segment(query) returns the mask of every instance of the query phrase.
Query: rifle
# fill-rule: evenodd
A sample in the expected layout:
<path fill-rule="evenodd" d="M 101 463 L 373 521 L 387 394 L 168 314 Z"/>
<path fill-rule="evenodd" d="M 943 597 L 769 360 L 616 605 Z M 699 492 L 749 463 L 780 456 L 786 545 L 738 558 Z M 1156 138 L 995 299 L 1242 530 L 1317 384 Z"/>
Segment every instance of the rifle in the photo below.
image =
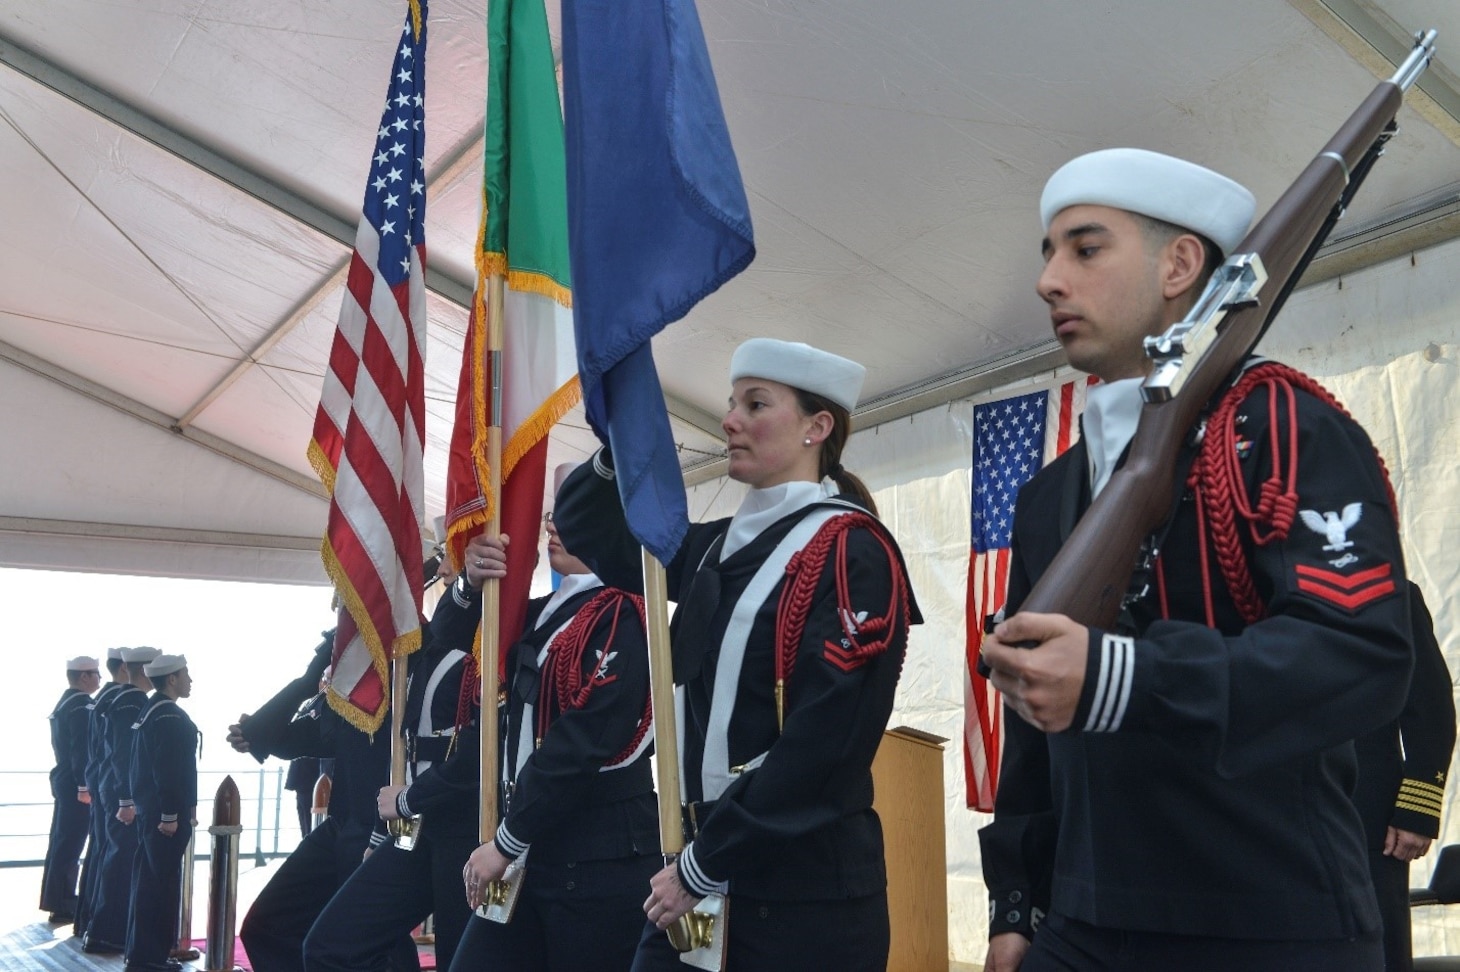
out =
<path fill-rule="evenodd" d="M 1214 394 L 1258 341 L 1396 130 L 1395 118 L 1406 91 L 1433 58 L 1436 30 L 1417 35 L 1414 49 L 1395 74 L 1379 84 L 1218 269 L 1187 316 L 1159 336 L 1145 339 L 1145 350 L 1155 363 L 1142 388 L 1144 403 L 1126 463 L 1114 473 L 1021 606 L 1021 611 L 1063 614 L 1086 626 L 1110 628 L 1125 603 L 1144 594 L 1130 591 L 1132 576 L 1150 566 L 1158 552 L 1147 540 L 1170 513 L 1176 487 L 1175 472 L 1182 444 Z"/>

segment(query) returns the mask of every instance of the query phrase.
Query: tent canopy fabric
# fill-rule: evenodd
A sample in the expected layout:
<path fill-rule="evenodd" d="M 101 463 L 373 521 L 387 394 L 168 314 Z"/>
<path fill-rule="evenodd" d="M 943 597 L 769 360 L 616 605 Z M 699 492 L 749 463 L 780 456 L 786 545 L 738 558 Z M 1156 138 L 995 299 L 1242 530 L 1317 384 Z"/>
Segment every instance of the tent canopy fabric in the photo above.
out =
<path fill-rule="evenodd" d="M 12 419 L 0 427 L 0 564 L 323 583 L 315 551 L 327 507 L 304 459 L 402 5 L 394 0 L 287 3 L 276 0 L 162 0 L 144 5 L 55 0 L 0 11 L 0 217 L 0 398 Z M 688 481 L 700 482 L 724 468 L 718 427 L 730 354 L 745 337 L 771 335 L 828 346 L 869 365 L 862 427 L 1048 368 L 1059 358 L 1032 284 L 1039 267 L 1036 201 L 1045 177 L 1073 154 L 1126 144 L 1181 154 L 1234 176 L 1268 206 L 1406 47 L 1411 28 L 1440 28 L 1439 58 L 1401 114 L 1401 131 L 1321 262 L 1352 267 L 1459 233 L 1460 99 L 1449 64 L 1460 63 L 1460 9 L 1445 0 L 1231 0 L 1227 3 L 968 4 L 954 0 L 735 3 L 701 0 L 700 9 L 750 199 L 760 256 L 751 269 L 655 341 Z M 484 2 L 438 0 L 430 6 L 428 72 L 429 305 L 427 511 L 442 513 L 444 469 L 478 220 L 485 61 Z M 594 445 L 578 414 L 554 433 L 551 462 L 582 459 Z"/>

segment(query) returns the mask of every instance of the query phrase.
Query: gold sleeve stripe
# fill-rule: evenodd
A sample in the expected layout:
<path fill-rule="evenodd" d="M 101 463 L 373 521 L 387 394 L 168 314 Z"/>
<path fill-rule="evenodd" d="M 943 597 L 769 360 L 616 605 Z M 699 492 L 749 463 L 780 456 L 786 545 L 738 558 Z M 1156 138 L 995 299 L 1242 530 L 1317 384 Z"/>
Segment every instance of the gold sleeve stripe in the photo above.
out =
<path fill-rule="evenodd" d="M 1401 790 L 1408 789 L 1434 794 L 1438 798 L 1443 798 L 1444 792 L 1444 788 L 1419 780 L 1406 778 L 1401 781 Z"/>
<path fill-rule="evenodd" d="M 1438 809 L 1430 807 L 1409 803 L 1401 799 L 1396 801 L 1396 808 L 1406 810 L 1440 819 L 1441 815 Z"/>
<path fill-rule="evenodd" d="M 1417 792 L 1407 788 L 1401 787 L 1398 793 L 1399 798 L 1434 807 L 1438 810 L 1444 802 L 1439 798 L 1426 793 Z"/>

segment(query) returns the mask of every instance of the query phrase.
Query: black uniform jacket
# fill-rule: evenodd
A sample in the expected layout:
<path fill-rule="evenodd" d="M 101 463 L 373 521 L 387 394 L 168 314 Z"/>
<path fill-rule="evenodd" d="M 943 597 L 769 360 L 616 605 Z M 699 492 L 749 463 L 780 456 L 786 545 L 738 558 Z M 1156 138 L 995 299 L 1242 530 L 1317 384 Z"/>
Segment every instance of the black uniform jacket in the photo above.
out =
<path fill-rule="evenodd" d="M 105 754 L 106 766 L 102 781 L 103 792 L 108 794 L 108 799 L 115 798 L 119 806 L 133 806 L 131 769 L 134 744 L 137 734 L 133 728 L 148 703 L 148 693 L 136 686 L 128 685 L 116 694 L 106 712 L 105 725 Z"/>
<path fill-rule="evenodd" d="M 618 591 L 586 617 L 596 617 L 576 663 L 588 696 L 579 706 L 562 709 L 554 693 L 544 701 L 541 690 L 558 653 L 569 650 L 557 635 L 607 589 L 596 583 L 561 602 L 547 618 L 542 615 L 551 597 L 535 598 L 529 604 L 524 633 L 507 654 L 500 764 L 506 788 L 505 815 L 495 837 L 499 851 L 513 859 L 530 849 L 530 862 L 553 863 L 621 858 L 659 852 L 657 813 L 651 770 L 652 730 L 641 725 L 648 711 L 648 667 L 645 637 L 639 610 L 626 593 Z M 473 630 L 480 615 L 480 593 L 459 586 L 439 603 L 432 623 Z M 552 650 L 541 667 L 538 658 L 551 641 Z"/>
<path fill-rule="evenodd" d="M 85 778 L 95 800 L 100 797 L 107 775 L 106 716 L 109 709 L 126 685 L 120 682 L 108 682 L 88 705 L 87 753 Z"/>
<path fill-rule="evenodd" d="M 158 691 L 150 696 L 134 728 L 136 736 L 132 750 L 132 796 L 140 816 L 167 821 L 188 819 L 197 803 L 196 753 L 198 745 L 198 732 L 193 722 L 175 701 Z"/>
<path fill-rule="evenodd" d="M 318 682 L 332 654 L 334 632 L 327 632 L 305 671 L 254 712 L 242 727 L 242 735 L 250 742 L 250 754 L 261 762 L 269 756 L 291 760 L 302 756 L 334 759 L 328 811 L 339 829 L 340 856 L 353 864 L 358 862 L 379 820 L 376 799 L 379 789 L 389 783 L 389 732 L 366 733 L 354 727 L 330 707 L 324 694 L 318 691 Z"/>
<path fill-rule="evenodd" d="M 1354 799 L 1365 825 L 1371 850 L 1381 850 L 1389 826 L 1432 838 L 1438 837 L 1447 776 L 1456 740 L 1456 712 L 1450 672 L 1434 633 L 1433 621 L 1418 586 L 1411 584 L 1409 593 L 1414 644 L 1414 670 L 1404 708 L 1398 719 L 1355 740 L 1360 772 Z"/>
<path fill-rule="evenodd" d="M 981 832 L 985 878 L 991 893 L 991 933 L 1030 932 L 1031 916 L 1051 904 L 1060 914 L 1104 928 L 1257 939 L 1332 939 L 1371 931 L 1379 922 L 1352 792 L 1356 771 L 1352 738 L 1395 719 L 1404 700 L 1412 657 L 1403 558 L 1386 488 L 1370 439 L 1353 420 L 1305 393 L 1297 393 L 1297 507 L 1348 526 L 1321 532 L 1299 514 L 1286 540 L 1259 547 L 1239 520 L 1242 551 L 1268 615 L 1248 627 L 1227 593 L 1214 550 L 1201 563 L 1196 505 L 1187 498 L 1177 508 L 1149 593 L 1133 607 L 1134 645 L 1093 629 L 1083 695 L 1071 730 L 1046 736 L 1006 710 L 1007 733 L 994 822 Z M 1013 615 L 1090 500 L 1083 442 L 1038 473 L 1018 495 L 1007 613 Z M 1240 408 L 1238 457 L 1250 503 L 1271 471 L 1268 395 L 1258 390 Z M 1205 625 L 1203 567 L 1209 574 L 1216 628 Z M 1287 409 L 1276 409 L 1285 465 L 1290 454 Z"/>
<path fill-rule="evenodd" d="M 672 626 L 675 678 L 685 697 L 680 779 L 698 830 L 680 862 L 680 879 L 698 895 L 716 889 L 770 900 L 832 900 L 881 892 L 886 883 L 881 826 L 873 807 L 871 765 L 890 714 L 906 646 L 908 625 L 921 620 L 909 588 L 906 611 L 893 587 L 894 576 L 906 576 L 900 553 L 882 526 L 856 527 L 847 534 L 847 585 L 853 612 L 882 616 L 894 604 L 893 632 L 885 652 L 853 658 L 839 611 L 835 565 L 827 563 L 815 590 L 785 693 L 785 726 L 778 731 L 775 698 L 776 615 L 784 576 L 754 609 L 725 742 L 732 783 L 708 806 L 701 777 L 707 740 L 720 744 L 709 724 L 722 639 L 743 592 L 776 545 L 820 503 L 784 517 L 722 563 L 717 552 L 730 520 L 692 525 L 676 556 L 666 565 L 669 599 L 678 603 Z M 605 456 L 571 474 L 558 494 L 553 518 L 566 547 L 584 559 L 607 584 L 633 590 L 641 588 L 640 555 L 624 521 L 615 483 L 598 473 Z"/>
<path fill-rule="evenodd" d="M 480 734 L 477 725 L 480 704 L 472 702 L 470 722 L 458 732 L 455 727 L 465 662 L 471 647 L 469 638 L 454 637 L 445 623 L 440 631 L 433 625 L 423 629 L 423 646 L 408 658 L 409 677 L 404 721 L 409 783 L 405 797 L 412 815 L 422 816 L 422 833 L 440 836 L 465 836 L 479 833 Z M 385 824 L 377 821 L 374 842 L 384 840 Z M 429 715 L 427 732 L 420 732 L 423 713 Z"/>
<path fill-rule="evenodd" d="M 279 751 L 281 737 L 287 733 L 289 725 L 304 703 L 319 694 L 319 682 L 332 657 L 334 641 L 334 629 L 324 633 L 303 673 L 297 678 L 287 684 L 255 711 L 241 725 L 241 735 L 249 743 L 249 753 L 261 764 L 270 756 L 292 759 Z M 313 752 L 300 755 L 318 755 Z"/>
<path fill-rule="evenodd" d="M 49 716 L 51 742 L 55 763 L 50 775 L 53 796 L 58 799 L 74 799 L 79 789 L 85 785 L 89 695 L 68 686 Z"/>

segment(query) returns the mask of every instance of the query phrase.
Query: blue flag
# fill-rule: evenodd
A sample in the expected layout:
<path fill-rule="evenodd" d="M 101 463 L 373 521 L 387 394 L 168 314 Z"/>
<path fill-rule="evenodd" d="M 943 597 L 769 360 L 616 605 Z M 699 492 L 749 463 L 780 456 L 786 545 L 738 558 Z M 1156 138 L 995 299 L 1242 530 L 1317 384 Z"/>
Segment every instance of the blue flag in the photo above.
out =
<path fill-rule="evenodd" d="M 750 264 L 755 253 L 749 210 L 693 0 L 563 0 L 563 74 L 570 250 L 578 363 L 586 415 L 598 438 L 611 447 L 622 501 L 633 535 L 663 563 L 680 547 L 688 522 L 682 477 L 649 340 Z"/>

